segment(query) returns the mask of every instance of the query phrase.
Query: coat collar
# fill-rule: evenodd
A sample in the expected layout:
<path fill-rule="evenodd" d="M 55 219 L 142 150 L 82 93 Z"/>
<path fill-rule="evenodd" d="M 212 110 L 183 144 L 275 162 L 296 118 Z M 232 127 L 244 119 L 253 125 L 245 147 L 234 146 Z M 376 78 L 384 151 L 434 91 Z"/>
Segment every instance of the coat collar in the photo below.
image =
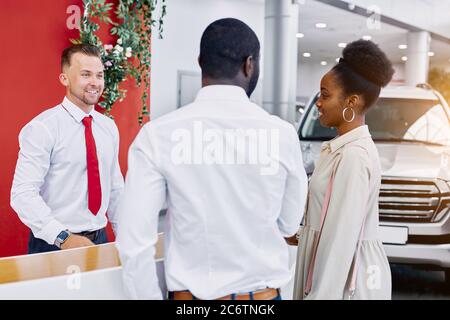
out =
<path fill-rule="evenodd" d="M 333 139 L 322 144 L 322 149 L 329 149 L 331 153 L 336 151 L 345 145 L 360 139 L 371 137 L 369 130 L 367 125 L 363 125 L 352 130 L 348 132 L 341 136 L 338 136 Z"/>

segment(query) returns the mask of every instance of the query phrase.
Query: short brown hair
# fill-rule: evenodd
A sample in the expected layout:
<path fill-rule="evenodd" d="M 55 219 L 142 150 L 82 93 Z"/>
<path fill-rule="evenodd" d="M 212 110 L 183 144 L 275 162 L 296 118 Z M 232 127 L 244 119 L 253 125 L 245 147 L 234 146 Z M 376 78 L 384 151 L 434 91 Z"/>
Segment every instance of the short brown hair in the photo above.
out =
<path fill-rule="evenodd" d="M 101 60 L 101 54 L 100 50 L 96 46 L 88 44 L 78 44 L 70 46 L 64 49 L 61 56 L 61 69 L 62 69 L 66 66 L 70 66 L 71 58 L 75 53 L 81 53 L 88 56 L 92 56 L 97 57 Z"/>

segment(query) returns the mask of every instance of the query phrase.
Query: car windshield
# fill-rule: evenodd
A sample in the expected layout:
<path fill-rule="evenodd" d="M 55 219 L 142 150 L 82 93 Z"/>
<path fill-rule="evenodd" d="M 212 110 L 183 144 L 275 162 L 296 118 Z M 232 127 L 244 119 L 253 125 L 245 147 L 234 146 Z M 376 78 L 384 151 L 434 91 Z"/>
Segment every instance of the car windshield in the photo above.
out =
<path fill-rule="evenodd" d="M 380 98 L 376 104 L 369 111 L 366 116 L 366 122 L 372 135 L 373 141 L 386 141 L 399 142 L 408 141 L 418 143 L 434 145 L 450 145 L 450 120 L 443 107 L 438 100 L 430 100 L 387 98 Z M 316 107 L 313 107 L 308 110 L 299 132 L 300 140 L 310 140 L 325 141 L 333 138 L 338 134 L 334 128 L 326 128 L 320 125 L 318 118 L 318 112 Z"/>

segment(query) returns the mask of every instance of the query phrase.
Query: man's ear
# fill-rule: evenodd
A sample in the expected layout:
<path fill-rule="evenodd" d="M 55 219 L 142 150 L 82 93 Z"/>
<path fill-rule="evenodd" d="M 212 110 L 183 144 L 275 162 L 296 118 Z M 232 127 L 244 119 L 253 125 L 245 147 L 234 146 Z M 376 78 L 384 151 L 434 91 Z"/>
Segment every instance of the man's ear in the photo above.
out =
<path fill-rule="evenodd" d="M 250 78 L 254 71 L 254 60 L 253 56 L 248 56 L 245 61 L 243 67 L 243 69 L 245 77 Z"/>
<path fill-rule="evenodd" d="M 68 77 L 67 76 L 65 73 L 61 73 L 59 76 L 59 80 L 62 85 L 66 87 L 69 85 Z"/>

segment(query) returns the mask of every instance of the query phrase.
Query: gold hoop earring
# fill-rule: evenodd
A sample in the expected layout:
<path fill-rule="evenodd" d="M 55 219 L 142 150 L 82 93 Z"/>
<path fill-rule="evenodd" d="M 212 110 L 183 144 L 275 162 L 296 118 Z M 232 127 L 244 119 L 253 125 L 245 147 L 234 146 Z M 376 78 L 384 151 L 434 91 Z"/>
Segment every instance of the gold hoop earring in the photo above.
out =
<path fill-rule="evenodd" d="M 354 111 L 353 108 L 349 107 L 347 107 L 343 110 L 342 115 L 344 120 L 349 123 L 353 121 L 355 119 L 355 115 L 356 116 Z M 347 119 L 345 115 L 345 114 L 348 109 L 350 109 L 352 112 L 352 116 L 350 120 Z"/>

